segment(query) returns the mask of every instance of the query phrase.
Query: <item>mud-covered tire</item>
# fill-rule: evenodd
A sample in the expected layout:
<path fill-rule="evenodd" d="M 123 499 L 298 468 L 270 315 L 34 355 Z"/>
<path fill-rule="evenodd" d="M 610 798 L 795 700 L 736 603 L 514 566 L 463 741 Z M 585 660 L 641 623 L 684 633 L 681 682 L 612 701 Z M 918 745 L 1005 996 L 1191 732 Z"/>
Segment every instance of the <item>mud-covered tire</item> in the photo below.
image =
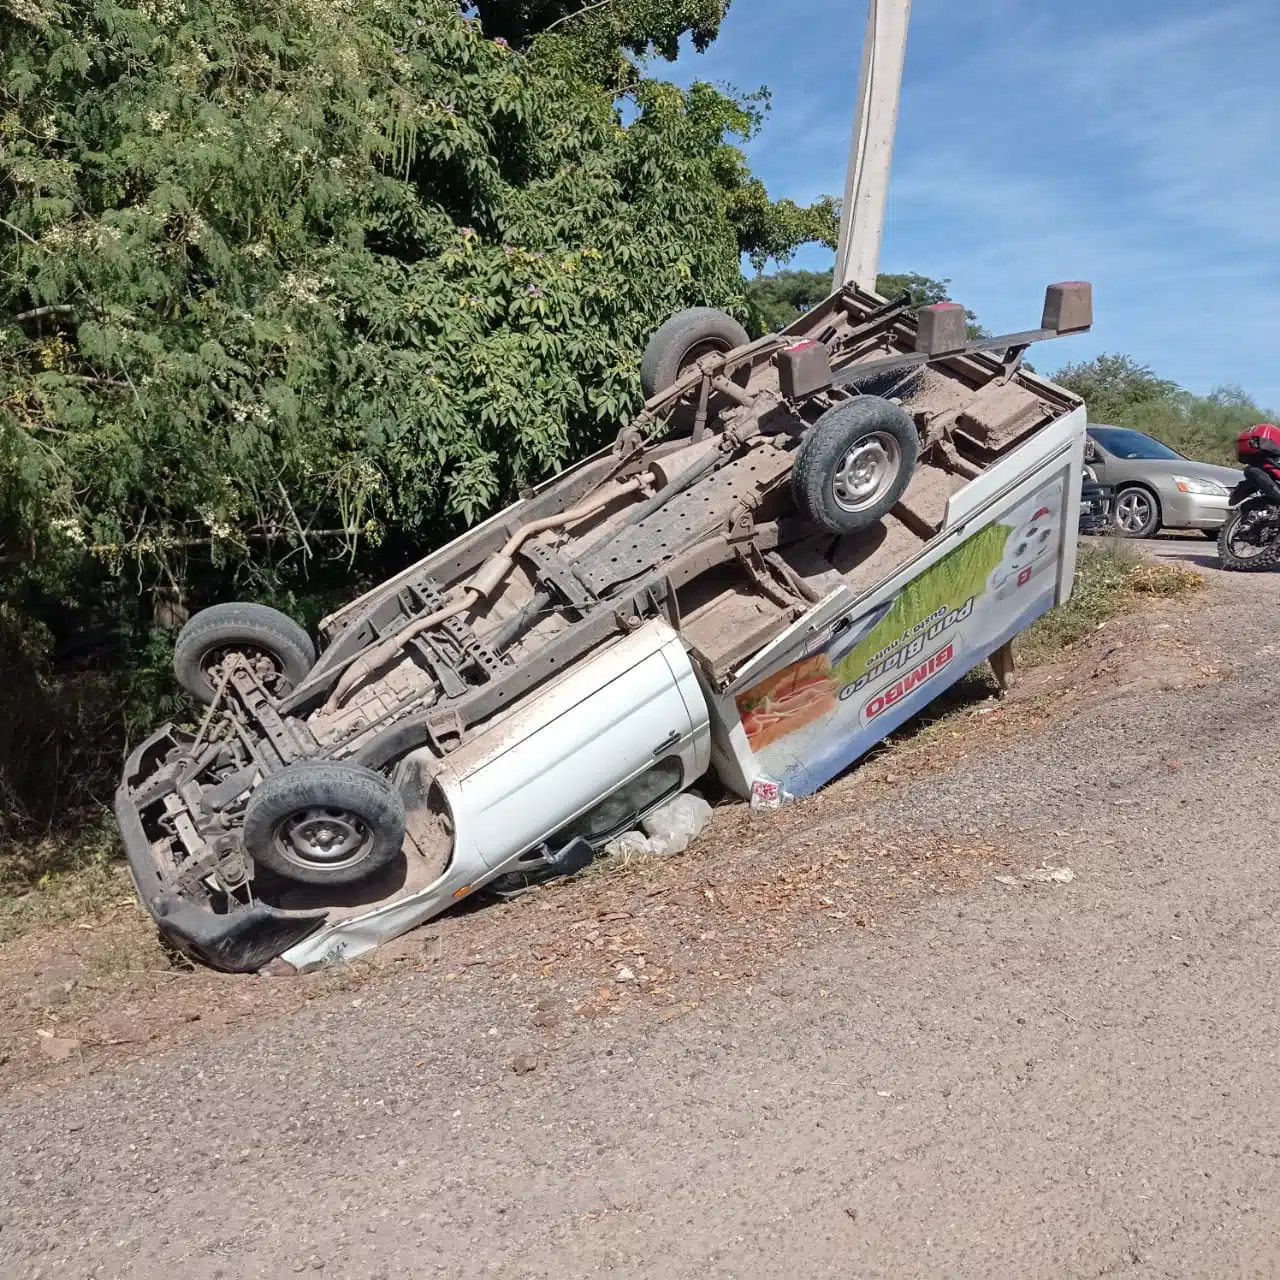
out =
<path fill-rule="evenodd" d="M 216 691 L 210 669 L 224 653 L 237 652 L 245 656 L 268 677 L 267 682 L 276 696 L 284 696 L 302 681 L 314 665 L 317 656 L 311 639 L 297 623 L 276 609 L 254 603 L 234 602 L 212 606 L 194 615 L 180 631 L 175 646 L 173 666 L 176 681 L 191 696 L 206 706 L 212 701 Z M 275 674 L 264 663 L 268 659 Z"/>
<path fill-rule="evenodd" d="M 385 777 L 361 766 L 331 761 L 301 761 L 265 778 L 249 800 L 243 823 L 243 846 L 256 863 L 297 884 L 339 886 L 362 882 L 388 866 L 401 852 L 405 834 L 406 815 L 402 800 Z"/>
<path fill-rule="evenodd" d="M 683 310 L 672 316 L 649 339 L 641 363 L 641 383 L 644 396 L 647 400 L 667 389 L 677 381 L 685 368 L 703 355 L 716 351 L 727 352 L 750 343 L 749 335 L 740 323 L 724 312 L 711 308 L 700 307 Z M 746 381 L 740 374 L 737 380 Z"/>
<path fill-rule="evenodd" d="M 1219 560 L 1223 569 L 1235 572 L 1257 572 L 1274 570 L 1280 563 L 1280 538 L 1261 549 L 1258 555 L 1250 557 L 1242 557 L 1236 554 L 1232 546 L 1232 535 L 1242 516 L 1244 508 L 1239 508 L 1232 511 L 1218 532 L 1217 541 Z"/>
<path fill-rule="evenodd" d="M 827 410 L 808 431 L 798 451 L 792 474 L 793 497 L 802 515 L 823 531 L 839 535 L 862 531 L 882 519 L 896 504 L 909 484 L 919 457 L 919 434 L 912 418 L 903 408 L 879 397 L 861 396 Z"/>

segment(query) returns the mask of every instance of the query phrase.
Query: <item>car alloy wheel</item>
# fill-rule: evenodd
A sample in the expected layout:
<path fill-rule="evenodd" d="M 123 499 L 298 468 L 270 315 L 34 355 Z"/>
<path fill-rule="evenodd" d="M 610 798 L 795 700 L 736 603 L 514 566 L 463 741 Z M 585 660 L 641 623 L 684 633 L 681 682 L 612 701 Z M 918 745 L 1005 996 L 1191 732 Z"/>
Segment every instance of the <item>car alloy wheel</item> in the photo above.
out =
<path fill-rule="evenodd" d="M 1154 499 L 1141 489 L 1128 489 L 1117 497 L 1114 509 L 1114 523 L 1121 534 L 1128 537 L 1143 537 L 1153 533 L 1158 522 L 1158 515 Z"/>

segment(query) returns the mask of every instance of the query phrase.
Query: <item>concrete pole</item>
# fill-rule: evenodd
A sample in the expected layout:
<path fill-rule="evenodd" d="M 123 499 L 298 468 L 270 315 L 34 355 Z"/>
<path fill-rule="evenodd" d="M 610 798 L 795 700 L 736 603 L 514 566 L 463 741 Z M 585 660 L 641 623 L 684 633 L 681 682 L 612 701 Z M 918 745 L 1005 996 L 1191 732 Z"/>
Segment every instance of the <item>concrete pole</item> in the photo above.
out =
<path fill-rule="evenodd" d="M 839 247 L 836 259 L 834 287 L 838 289 L 852 282 L 873 290 L 877 276 L 888 188 L 896 129 L 911 0 L 868 0 L 868 20 L 863 52 L 859 92 L 843 204 Z"/>

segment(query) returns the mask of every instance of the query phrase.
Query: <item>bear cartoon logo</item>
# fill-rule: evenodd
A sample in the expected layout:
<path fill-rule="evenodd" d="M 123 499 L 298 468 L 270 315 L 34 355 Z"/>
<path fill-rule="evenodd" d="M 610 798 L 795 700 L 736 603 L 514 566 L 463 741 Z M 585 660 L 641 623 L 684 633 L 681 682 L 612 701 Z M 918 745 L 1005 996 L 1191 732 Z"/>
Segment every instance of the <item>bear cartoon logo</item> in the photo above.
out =
<path fill-rule="evenodd" d="M 1030 518 L 1014 528 L 1007 541 L 1002 562 L 992 572 L 988 581 L 988 589 L 996 599 L 1004 599 L 1023 587 L 1042 570 L 1049 568 L 1058 546 L 1059 530 L 1056 510 L 1048 502 L 1042 500 L 1037 503 Z"/>

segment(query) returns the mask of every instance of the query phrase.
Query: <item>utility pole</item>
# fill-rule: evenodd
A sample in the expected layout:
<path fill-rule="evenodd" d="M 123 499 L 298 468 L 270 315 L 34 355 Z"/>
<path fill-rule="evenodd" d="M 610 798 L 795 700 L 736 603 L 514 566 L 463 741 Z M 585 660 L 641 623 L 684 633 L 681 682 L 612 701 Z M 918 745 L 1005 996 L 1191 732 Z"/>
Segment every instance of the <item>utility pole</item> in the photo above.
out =
<path fill-rule="evenodd" d="M 836 259 L 834 287 L 838 289 L 852 282 L 873 291 L 877 277 L 888 187 L 896 129 L 911 0 L 868 0 L 868 17 L 852 142 L 843 203 L 839 247 Z"/>

